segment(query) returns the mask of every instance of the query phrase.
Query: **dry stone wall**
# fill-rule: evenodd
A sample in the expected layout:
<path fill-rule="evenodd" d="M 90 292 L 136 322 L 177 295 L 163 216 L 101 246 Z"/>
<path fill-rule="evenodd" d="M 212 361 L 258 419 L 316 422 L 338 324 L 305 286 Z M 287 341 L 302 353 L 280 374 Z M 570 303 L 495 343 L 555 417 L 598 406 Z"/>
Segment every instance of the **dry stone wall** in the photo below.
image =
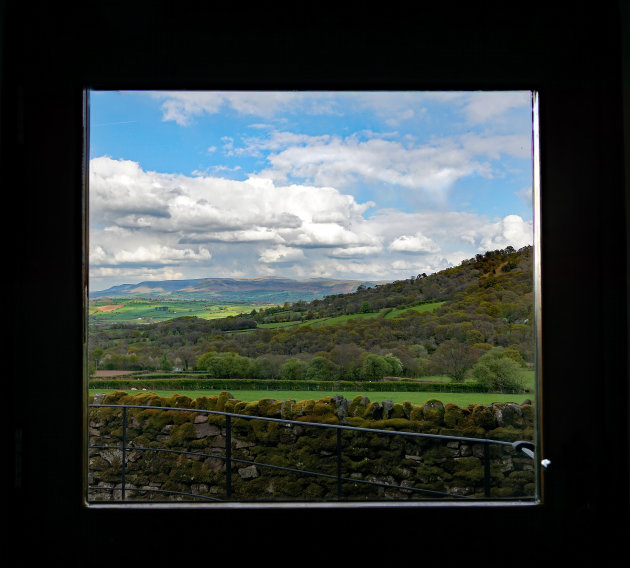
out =
<path fill-rule="evenodd" d="M 228 393 L 194 399 L 178 395 L 166 398 L 150 393 L 131 394 L 121 391 L 110 396 L 98 395 L 89 402 L 108 406 L 89 408 L 89 451 L 88 480 L 90 501 L 122 500 L 122 440 L 125 436 L 124 500 L 132 501 L 222 501 L 228 499 L 243 502 L 337 501 L 340 488 L 343 499 L 350 501 L 435 499 L 446 493 L 456 498 L 485 498 L 487 471 L 489 476 L 491 498 L 525 499 L 534 497 L 535 479 L 533 459 L 507 445 L 489 445 L 489 471 L 485 466 L 485 444 L 474 441 L 412 437 L 351 430 L 341 431 L 341 488 L 338 483 L 337 429 L 312 426 L 306 423 L 342 425 L 384 430 L 414 432 L 510 442 L 533 439 L 534 417 L 532 404 L 499 403 L 461 407 L 432 400 L 423 405 L 372 402 L 366 397 L 357 397 L 350 402 L 341 396 L 305 401 L 264 399 L 256 402 L 242 402 Z M 229 486 L 232 493 L 227 494 L 228 476 L 226 471 L 228 434 L 225 416 L 194 410 L 230 413 L 294 421 L 289 423 L 232 417 L 229 430 L 231 461 Z M 127 428 L 123 429 L 120 404 L 141 407 L 127 409 Z M 322 473 L 330 477 L 317 477 L 307 472 Z"/>

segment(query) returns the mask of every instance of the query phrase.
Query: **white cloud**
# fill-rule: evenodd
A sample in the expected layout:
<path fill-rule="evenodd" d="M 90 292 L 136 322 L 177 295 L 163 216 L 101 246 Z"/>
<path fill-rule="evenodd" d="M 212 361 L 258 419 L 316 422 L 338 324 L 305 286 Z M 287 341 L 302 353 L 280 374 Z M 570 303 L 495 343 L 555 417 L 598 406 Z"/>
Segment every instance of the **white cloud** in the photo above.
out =
<path fill-rule="evenodd" d="M 98 226 L 114 225 L 134 229 L 149 229 L 163 233 L 181 232 L 180 236 L 221 231 L 260 231 L 262 227 L 291 231 L 297 240 L 307 242 L 330 238 L 328 229 L 317 225 L 331 225 L 330 230 L 350 233 L 348 228 L 372 203 L 358 204 L 351 195 L 346 195 L 331 187 L 297 186 L 278 186 L 272 180 L 256 177 L 241 181 L 210 177 L 191 177 L 143 171 L 136 163 L 103 157 L 93 159 L 90 164 L 90 188 L 91 222 Z"/>
<path fill-rule="evenodd" d="M 402 255 L 412 252 L 423 253 L 422 259 L 417 261 L 431 263 L 438 269 L 451 265 L 458 265 L 466 258 L 474 257 L 476 252 L 504 248 L 509 245 L 519 248 L 533 243 L 533 223 L 517 215 L 509 215 L 499 220 L 490 220 L 483 216 L 467 212 L 445 211 L 421 211 L 410 213 L 388 210 L 371 217 L 365 228 L 370 230 L 375 237 L 379 237 L 390 244 L 388 250 L 391 254 L 398 253 Z M 439 251 L 440 259 L 433 255 Z M 423 252 L 423 245 L 427 250 Z"/>
<path fill-rule="evenodd" d="M 272 248 L 263 250 L 259 257 L 260 262 L 266 263 L 275 263 L 296 261 L 304 259 L 304 252 L 300 249 L 288 247 L 281 245 Z"/>
<path fill-rule="evenodd" d="M 229 108 L 241 115 L 248 115 L 265 118 L 273 118 L 278 112 L 299 108 L 310 114 L 329 114 L 334 111 L 335 104 L 332 95 L 327 93 L 314 93 L 279 91 L 260 92 L 252 91 L 214 91 L 176 92 L 163 91 L 150 93 L 154 97 L 162 100 L 163 121 L 173 121 L 182 126 L 188 126 L 194 117 L 204 114 L 215 114 L 225 108 Z"/>
<path fill-rule="evenodd" d="M 186 126 L 191 122 L 191 118 L 206 113 L 214 113 L 218 112 L 224 101 L 220 93 L 210 92 L 160 92 L 151 94 L 156 98 L 166 99 L 162 106 L 163 116 L 163 120 L 168 121 L 174 121 L 182 126 Z"/>
<path fill-rule="evenodd" d="M 283 242 L 284 240 L 273 228 L 258 227 L 253 229 L 224 231 L 191 233 L 179 240 L 179 244 L 187 244 L 216 242 L 233 243 Z"/>
<path fill-rule="evenodd" d="M 480 92 L 465 93 L 465 101 L 464 110 L 468 120 L 472 123 L 481 123 L 503 114 L 510 109 L 531 105 L 531 95 L 528 91 L 512 92 L 498 92 L 480 91 Z"/>
<path fill-rule="evenodd" d="M 530 221 L 524 221 L 519 215 L 509 215 L 498 221 L 478 228 L 475 235 L 475 240 L 479 243 L 478 250 L 481 251 L 493 250 L 512 246 L 517 249 L 532 244 L 533 240 L 533 223 Z"/>
<path fill-rule="evenodd" d="M 487 172 L 489 164 L 476 160 L 472 140 L 467 141 L 467 147 L 454 139 L 445 139 L 436 144 L 413 146 L 380 138 L 360 139 L 354 135 L 346 138 L 334 137 L 311 137 L 301 136 L 297 138 L 287 137 L 286 146 L 266 156 L 270 166 L 260 174 L 279 181 L 285 181 L 290 178 L 309 180 L 320 186 L 344 187 L 356 181 L 364 181 L 414 189 L 422 189 L 438 194 L 449 188 L 457 181 L 476 172 L 483 175 Z M 487 146 L 480 153 L 486 153 Z"/>
<path fill-rule="evenodd" d="M 378 254 L 383 251 L 383 247 L 380 245 L 361 245 L 359 246 L 353 246 L 333 248 L 330 252 L 330 256 L 340 258 L 355 258 Z"/>
<path fill-rule="evenodd" d="M 91 161 L 90 175 L 92 266 L 155 265 L 187 265 L 217 260 L 215 247 L 230 245 L 234 261 L 252 270 L 254 260 L 244 245 L 274 244 L 262 251 L 258 259 L 265 264 L 305 260 L 304 253 L 299 247 L 337 249 L 372 246 L 380 242 L 369 230 L 362 215 L 373 203 L 359 203 L 351 196 L 330 187 L 278 185 L 269 179 L 254 177 L 241 181 L 199 176 L 191 177 L 143 171 L 136 163 L 103 157 Z M 228 269 L 229 254 L 224 252 L 222 268 Z M 242 270 L 237 266 L 229 266 L 229 271 Z M 152 198 L 151 207 L 145 206 Z"/>
<path fill-rule="evenodd" d="M 482 124 L 498 118 L 513 109 L 528 107 L 531 105 L 531 93 L 527 91 L 454 91 L 450 92 L 428 92 L 422 93 L 421 98 L 427 101 L 435 101 L 452 105 L 460 109 L 469 124 Z"/>
<path fill-rule="evenodd" d="M 136 283 L 141 281 L 156 280 L 171 280 L 186 279 L 184 273 L 172 270 L 170 267 L 166 267 L 157 269 L 135 268 L 125 268 L 97 267 L 90 270 L 90 277 L 96 280 L 105 277 L 115 277 L 120 280 L 128 279 L 130 283 Z"/>
<path fill-rule="evenodd" d="M 97 266 L 109 265 L 113 266 L 129 264 L 136 265 L 164 265 L 181 263 L 183 261 L 207 261 L 212 257 L 211 253 L 205 248 L 201 248 L 197 251 L 190 249 L 178 249 L 158 244 L 154 244 L 149 246 L 139 246 L 133 249 L 120 249 L 113 252 L 106 251 L 103 246 L 97 245 L 90 251 L 90 264 Z"/>
<path fill-rule="evenodd" d="M 436 242 L 419 232 L 414 235 L 401 235 L 391 242 L 388 248 L 393 251 L 416 253 L 434 253 L 439 251 L 440 249 Z"/>
<path fill-rule="evenodd" d="M 358 202 L 354 197 L 331 186 L 283 185 L 272 179 L 257 176 L 241 181 L 205 176 L 183 176 L 144 171 L 136 163 L 103 157 L 92 160 L 90 172 L 91 222 L 90 274 L 102 279 L 120 268 L 133 282 L 133 274 L 148 280 L 150 275 L 165 274 L 164 269 L 190 277 L 239 275 L 330 276 L 378 279 L 407 278 L 410 274 L 429 273 L 457 264 L 479 251 L 512 246 L 517 248 L 532 242 L 532 223 L 514 214 L 495 221 L 472 213 L 443 210 L 421 210 L 406 213 L 395 209 L 370 211 L 374 202 Z"/>

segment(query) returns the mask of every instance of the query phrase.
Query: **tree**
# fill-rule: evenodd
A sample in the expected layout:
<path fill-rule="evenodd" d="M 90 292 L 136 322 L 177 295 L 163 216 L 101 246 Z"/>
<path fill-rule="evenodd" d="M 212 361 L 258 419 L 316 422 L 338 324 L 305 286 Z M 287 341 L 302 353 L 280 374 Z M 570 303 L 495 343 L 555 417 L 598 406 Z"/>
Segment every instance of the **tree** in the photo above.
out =
<path fill-rule="evenodd" d="M 471 344 L 484 343 L 485 339 L 484 335 L 476 329 L 471 329 L 465 332 L 465 339 L 467 343 Z"/>
<path fill-rule="evenodd" d="M 403 372 L 403 365 L 400 359 L 392 354 L 393 353 L 389 353 L 384 356 L 385 361 L 387 362 L 390 368 L 389 374 L 393 376 L 401 376 Z"/>
<path fill-rule="evenodd" d="M 478 361 L 472 369 L 472 374 L 479 384 L 488 390 L 501 392 L 508 391 L 522 391 L 524 387 L 524 380 L 520 372 L 520 366 L 509 354 L 505 354 L 503 349 L 495 348 L 480 357 Z"/>
<path fill-rule="evenodd" d="M 467 344 L 461 343 L 456 340 L 452 339 L 440 344 L 431 356 L 431 361 L 438 373 L 444 374 L 456 382 L 462 382 L 475 360 L 475 354 Z"/>
<path fill-rule="evenodd" d="M 94 363 L 95 369 L 97 370 L 102 358 L 103 358 L 104 354 L 104 350 L 100 348 L 94 348 L 92 352 L 92 359 Z"/>
<path fill-rule="evenodd" d="M 271 360 L 267 357 L 262 356 L 255 359 L 252 363 L 251 371 L 254 378 L 261 379 L 270 379 L 274 378 L 274 369 Z"/>
<path fill-rule="evenodd" d="M 295 380 L 303 379 L 307 368 L 307 364 L 299 358 L 292 357 L 282 364 L 279 370 L 280 377 L 284 379 Z"/>
<path fill-rule="evenodd" d="M 340 378 L 350 378 L 354 376 L 356 370 L 360 364 L 360 358 L 363 351 L 356 345 L 352 343 L 343 343 L 334 345 L 330 352 L 330 356 L 333 362 L 337 364 Z"/>
<path fill-rule="evenodd" d="M 382 356 L 371 353 L 364 356 L 360 371 L 360 377 L 367 380 L 372 380 L 370 379 L 379 380 L 391 373 L 391 367 L 388 361 Z"/>
<path fill-rule="evenodd" d="M 206 370 L 211 377 L 222 378 L 246 378 L 251 375 L 252 367 L 250 359 L 232 352 L 220 353 L 210 351 L 201 356 L 198 361 L 197 367 L 201 369 Z"/>
<path fill-rule="evenodd" d="M 338 367 L 335 363 L 323 356 L 316 356 L 311 359 L 305 372 L 305 378 L 315 380 L 331 380 L 337 378 L 339 371 Z"/>
<path fill-rule="evenodd" d="M 160 360 L 160 368 L 165 371 L 169 371 L 172 370 L 172 365 L 170 361 L 168 359 L 166 353 L 163 353 L 163 354 Z"/>
<path fill-rule="evenodd" d="M 525 366 L 525 362 L 521 354 L 518 350 L 514 348 L 508 347 L 503 350 L 503 357 L 507 357 L 513 359 L 521 367 Z"/>

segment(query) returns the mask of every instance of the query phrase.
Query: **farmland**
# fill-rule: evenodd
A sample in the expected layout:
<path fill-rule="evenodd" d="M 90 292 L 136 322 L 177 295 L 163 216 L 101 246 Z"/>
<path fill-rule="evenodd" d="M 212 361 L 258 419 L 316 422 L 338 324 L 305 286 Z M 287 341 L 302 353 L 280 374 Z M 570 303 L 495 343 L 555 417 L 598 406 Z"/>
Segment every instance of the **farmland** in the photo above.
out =
<path fill-rule="evenodd" d="M 310 380 L 309 391 L 378 392 L 379 401 L 390 390 L 398 396 L 426 396 L 429 390 L 439 394 L 474 394 L 477 400 L 504 400 L 504 394 L 518 399 L 535 398 L 535 353 L 534 344 L 531 247 L 487 252 L 448 270 L 376 286 L 359 285 L 354 292 L 328 295 L 320 299 L 266 305 L 243 302 L 220 302 L 215 299 L 101 297 L 91 302 L 88 362 L 94 388 L 97 374 L 103 371 L 127 371 L 144 375 L 143 380 L 151 374 L 194 373 L 222 384 L 203 386 L 185 385 L 185 390 L 232 389 L 243 395 L 248 392 L 274 391 L 276 399 L 284 389 L 296 395 Z M 417 382 L 432 383 L 437 375 L 449 383 L 449 388 L 418 388 Z M 179 384 L 123 385 L 119 388 L 178 389 Z M 101 383 L 98 388 L 118 388 Z"/>
<path fill-rule="evenodd" d="M 101 298 L 90 301 L 88 308 L 89 323 L 93 328 L 115 323 L 151 324 L 171 320 L 178 317 L 191 316 L 208 320 L 218 319 L 250 314 L 254 310 L 264 310 L 270 308 L 277 308 L 277 304 L 231 303 L 215 302 L 211 300 L 162 299 L 136 297 L 132 298 L 116 297 L 114 298 Z M 315 327 L 326 325 L 344 324 L 353 320 L 378 317 L 393 318 L 400 316 L 406 309 L 412 309 L 420 313 L 435 310 L 445 302 L 440 301 L 422 304 L 402 309 L 383 309 L 376 313 L 362 313 L 323 317 L 306 321 L 284 321 L 257 324 L 260 329 L 270 329 L 292 327 L 305 324 Z"/>
<path fill-rule="evenodd" d="M 249 313 L 254 309 L 269 308 L 274 304 L 228 303 L 219 303 L 208 300 L 182 300 L 116 297 L 116 298 L 102 298 L 90 301 L 88 308 L 89 321 L 91 325 L 97 326 L 105 324 L 120 323 L 151 324 L 183 316 L 192 316 L 205 319 L 212 319 L 223 318 L 237 315 L 241 313 Z"/>
<path fill-rule="evenodd" d="M 308 325 L 315 328 L 325 325 L 345 324 L 357 320 L 376 317 L 393 318 L 400 316 L 406 309 L 411 309 L 420 313 L 427 311 L 434 311 L 445 303 L 441 301 L 439 302 L 432 302 L 403 309 L 390 310 L 386 308 L 376 313 L 361 313 L 319 318 L 307 321 L 270 323 L 259 324 L 258 327 L 262 329 L 273 329 L 281 327 L 292 327 L 300 325 Z"/>
<path fill-rule="evenodd" d="M 329 391 L 279 391 L 271 390 L 246 390 L 230 391 L 234 398 L 246 402 L 250 402 L 263 399 L 284 400 L 309 400 L 322 398 L 328 396 L 342 395 L 348 402 L 357 396 L 366 396 L 372 401 L 380 402 L 390 400 L 395 403 L 411 402 L 413 404 L 424 404 L 431 399 L 438 399 L 444 404 L 450 403 L 463 407 L 473 404 L 490 404 L 496 402 L 514 402 L 521 405 L 525 400 L 534 400 L 533 395 L 529 394 L 518 395 L 501 393 L 443 393 L 421 392 L 379 392 L 349 391 L 338 392 L 333 389 Z M 153 391 L 161 397 L 168 397 L 174 394 L 186 396 L 192 399 L 216 395 L 218 391 L 198 390 L 189 391 L 183 390 L 166 390 Z M 103 393 L 112 394 L 117 391 L 113 389 L 90 389 L 89 394 Z"/>

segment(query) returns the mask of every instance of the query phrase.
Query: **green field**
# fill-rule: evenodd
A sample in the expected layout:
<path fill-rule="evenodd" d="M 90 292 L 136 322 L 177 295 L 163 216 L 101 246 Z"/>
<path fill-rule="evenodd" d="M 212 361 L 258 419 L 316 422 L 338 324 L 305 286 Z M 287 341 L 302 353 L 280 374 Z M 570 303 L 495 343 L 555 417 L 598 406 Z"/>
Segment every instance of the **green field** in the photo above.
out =
<path fill-rule="evenodd" d="M 248 402 L 269 398 L 277 400 L 316 400 L 328 396 L 340 395 L 349 401 L 358 396 L 365 396 L 372 401 L 381 402 L 390 399 L 395 403 L 400 403 L 408 401 L 414 404 L 422 404 L 431 399 L 437 399 L 445 403 L 452 403 L 462 407 L 471 404 L 489 404 L 495 402 L 514 402 L 520 404 L 527 399 L 534 401 L 533 393 L 516 395 L 510 394 L 480 393 L 399 392 L 363 392 L 357 391 L 343 392 L 318 390 L 318 391 L 235 390 L 231 392 L 235 399 Z M 193 398 L 215 395 L 219 392 L 206 390 L 190 391 L 159 390 L 161 391 L 151 391 L 161 397 L 166 397 L 176 394 L 187 396 Z M 106 393 L 114 393 L 114 389 L 90 389 L 89 394 Z M 126 392 L 136 392 L 125 389 Z"/>
<path fill-rule="evenodd" d="M 206 300 L 185 300 L 130 298 L 118 298 L 114 299 L 102 299 L 90 301 L 88 308 L 89 321 L 94 324 L 123 323 L 137 323 L 144 324 L 160 322 L 184 316 L 193 316 L 205 319 L 214 319 L 250 313 L 254 309 L 259 310 L 274 306 L 275 304 L 229 303 L 218 303 Z M 407 308 L 387 311 L 352 314 L 310 320 L 305 322 L 301 321 L 260 324 L 257 327 L 271 329 L 283 327 L 295 327 L 303 325 L 308 325 L 315 327 L 326 325 L 343 324 L 353 320 L 378 317 L 395 318 L 407 309 L 411 309 L 421 312 L 434 310 L 445 302 L 434 302 Z M 247 332 L 252 330 L 243 330 Z"/>
<path fill-rule="evenodd" d="M 248 402 L 268 398 L 279 400 L 313 400 L 328 396 L 340 395 L 350 401 L 357 396 L 366 396 L 372 401 L 381 402 L 390 399 L 397 404 L 408 401 L 414 404 L 424 403 L 430 399 L 440 399 L 444 404 L 451 403 L 461 406 L 466 406 L 470 404 L 489 404 L 493 402 L 515 402 L 519 404 L 528 399 L 534 401 L 536 397 L 535 392 L 535 372 L 530 369 L 523 369 L 522 373 L 529 392 L 524 394 L 476 393 L 418 392 L 374 391 L 341 391 L 335 390 L 331 382 L 330 391 L 323 388 L 319 390 L 275 390 L 271 381 L 267 390 L 231 390 L 232 395 L 237 399 Z M 193 398 L 216 395 L 220 391 L 212 390 L 181 390 L 153 390 L 158 396 L 165 397 L 170 396 L 175 393 Z M 116 389 L 89 389 L 89 394 L 104 393 L 113 393 Z M 429 377 L 433 382 L 450 382 L 449 378 L 442 376 Z M 119 389 L 129 392 L 135 392 L 128 389 Z"/>
<path fill-rule="evenodd" d="M 93 323 L 120 323 L 124 322 L 147 323 L 154 323 L 184 316 L 193 316 L 205 319 L 214 319 L 237 315 L 243 313 L 249 313 L 254 309 L 268 308 L 272 304 L 226 303 L 217 303 L 210 301 L 188 300 L 164 300 L 133 298 L 117 298 L 113 300 L 90 301 L 88 316 Z M 102 311 L 107 306 L 120 306 L 111 311 Z"/>
<path fill-rule="evenodd" d="M 259 324 L 257 328 L 267 328 L 271 329 L 285 327 L 295 327 L 305 325 L 313 327 L 318 327 L 326 325 L 344 324 L 350 321 L 376 317 L 393 318 L 397 317 L 404 312 L 410 309 L 420 312 L 429 311 L 433 311 L 445 303 L 442 301 L 417 305 L 410 308 L 396 309 L 390 311 L 382 310 L 379 312 L 360 313 L 315 319 L 304 322 L 300 321 L 294 322 L 281 322 L 275 323 Z"/>
<path fill-rule="evenodd" d="M 441 306 L 446 302 L 442 301 L 434 302 L 423 304 L 416 305 L 409 308 L 395 309 L 389 312 L 385 316 L 385 318 L 395 318 L 399 316 L 404 312 L 410 309 L 418 312 L 433 311 Z"/>

